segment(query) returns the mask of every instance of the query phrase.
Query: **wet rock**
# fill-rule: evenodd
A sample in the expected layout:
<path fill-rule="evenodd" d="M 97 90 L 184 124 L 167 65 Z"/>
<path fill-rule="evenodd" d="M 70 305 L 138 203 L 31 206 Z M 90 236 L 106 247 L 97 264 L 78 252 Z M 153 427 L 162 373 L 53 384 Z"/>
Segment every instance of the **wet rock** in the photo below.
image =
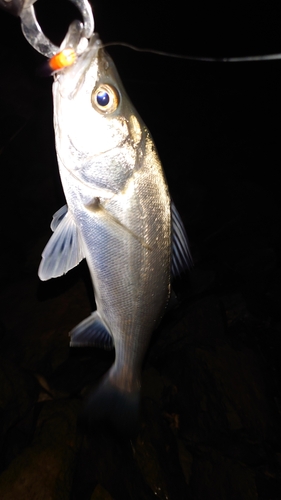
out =
<path fill-rule="evenodd" d="M 143 401 L 143 421 L 140 433 L 133 445 L 134 453 L 134 457 L 143 476 L 146 482 L 150 487 L 155 496 L 161 500 L 170 499 L 184 499 L 188 498 L 188 492 L 184 474 L 181 468 L 178 455 L 178 447 L 173 434 L 169 426 L 170 422 L 170 415 L 166 415 L 159 411 L 159 407 L 152 399 L 145 397 Z"/>
<path fill-rule="evenodd" d="M 225 457 L 218 451 L 202 445 L 197 451 L 197 455 L 194 459 L 192 470 L 192 478 L 191 483 L 192 497 L 196 499 L 207 498 L 211 500 L 229 499 L 230 500 L 259 500 L 255 479 L 255 475 L 251 469 L 246 467 L 235 461 L 233 461 Z"/>
<path fill-rule="evenodd" d="M 81 279 L 73 283 L 71 274 L 65 281 L 62 277 L 58 284 L 59 288 L 64 287 L 64 295 L 60 298 L 61 290 L 57 290 L 58 296 L 52 300 L 48 298 L 40 301 L 37 294 L 38 286 L 38 279 L 35 275 L 19 278 L 16 290 L 12 284 L 6 288 L 3 300 L 4 311 L 3 318 L 4 324 L 9 325 L 9 330 L 2 342 L 2 346 L 12 359 L 26 370 L 40 373 L 46 376 L 50 376 L 56 368 L 69 358 L 69 338 L 68 333 L 74 325 L 79 322 L 83 315 L 89 315 L 90 309 L 85 286 Z M 13 310 L 18 307 L 18 314 L 13 316 Z"/>
<path fill-rule="evenodd" d="M 148 355 L 147 362 L 156 366 L 166 366 L 166 357 L 171 358 L 176 362 L 176 352 L 181 351 L 181 347 L 194 344 L 215 345 L 217 340 L 215 339 L 224 338 L 225 334 L 225 322 L 222 313 L 220 303 L 217 297 L 210 295 L 208 297 L 199 299 L 190 305 L 186 299 L 170 318 L 164 319 L 162 324 L 161 333 L 155 338 L 155 342 L 151 345 Z"/>
<path fill-rule="evenodd" d="M 38 387 L 35 379 L 7 359 L 0 358 L 0 426 L 0 453 L 1 459 L 0 463 L 1 471 L 10 461 L 29 441 L 29 432 L 32 432 L 33 422 L 33 408 L 38 395 Z"/>
<path fill-rule="evenodd" d="M 91 497 L 91 500 L 113 500 L 113 497 L 101 486 L 103 485 L 98 484 L 95 489 Z"/>
<path fill-rule="evenodd" d="M 269 461 L 259 467 L 255 471 L 255 479 L 257 487 L 258 495 L 259 500 L 266 500 L 270 498 L 276 499 L 281 498 L 281 492 L 280 461 L 278 455 L 272 454 Z"/>
<path fill-rule="evenodd" d="M 155 495 L 146 483 L 142 475 L 134 458 L 134 454 L 132 444 L 126 438 L 118 436 L 110 432 L 102 426 L 96 426 L 95 431 L 92 431 L 91 437 L 84 437 L 77 455 L 72 495 L 73 499 L 77 500 L 81 498 L 86 499 L 90 498 L 89 492 L 93 492 L 97 484 L 101 484 L 112 496 L 116 500 L 153 500 Z"/>
<path fill-rule="evenodd" d="M 208 422 L 211 414 L 218 427 L 222 424 L 220 408 L 223 409 L 223 414 L 226 419 L 225 423 L 229 430 L 247 429 L 250 434 L 266 437 L 268 431 L 269 411 L 265 388 L 260 370 L 256 359 L 252 352 L 246 350 L 242 351 L 236 351 L 226 344 L 216 346 L 214 351 L 203 349 L 196 349 L 189 353 L 189 364 L 192 375 L 194 393 L 199 397 L 199 412 L 204 420 L 204 413 L 208 411 Z"/>
<path fill-rule="evenodd" d="M 76 424 L 76 418 L 79 407 L 79 401 L 60 401 L 45 402 L 39 416 L 33 441 L 10 465 L 0 476 L 0 497 L 4 500 L 11 500 L 17 498 L 25 499 L 48 500 L 52 498 L 69 499 L 76 446 L 75 442 Z"/>

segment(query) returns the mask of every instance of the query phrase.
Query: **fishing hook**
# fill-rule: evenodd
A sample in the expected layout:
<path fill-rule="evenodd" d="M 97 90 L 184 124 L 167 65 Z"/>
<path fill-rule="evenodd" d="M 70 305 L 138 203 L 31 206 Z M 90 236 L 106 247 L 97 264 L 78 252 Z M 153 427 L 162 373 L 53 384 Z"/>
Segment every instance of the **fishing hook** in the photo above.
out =
<path fill-rule="evenodd" d="M 37 1 L 35 0 L 0 0 L 0 7 L 1 7 L 8 12 L 21 18 L 21 25 L 24 36 L 33 48 L 40 53 L 48 58 L 51 58 L 60 51 L 60 48 L 53 44 L 44 34 L 37 20 L 33 4 Z M 94 31 L 94 19 L 92 9 L 88 0 L 70 0 L 78 9 L 81 13 L 83 21 L 83 24 L 78 21 L 74 21 L 72 31 L 75 31 L 80 34 L 80 38 L 90 38 Z"/>
<path fill-rule="evenodd" d="M 38 0 L 0 0 L 0 7 L 7 12 L 21 18 L 22 30 L 25 37 L 32 46 L 40 53 L 50 59 L 58 53 L 67 43 L 69 48 L 73 48 L 76 53 L 79 53 L 79 42 L 90 38 L 94 31 L 94 21 L 92 9 L 88 0 L 70 0 L 78 9 L 82 13 L 83 24 L 78 21 L 74 21 L 70 26 L 65 40 L 60 48 L 53 44 L 43 33 L 40 26 L 37 21 L 33 5 Z M 111 42 L 104 45 L 107 46 L 118 45 L 128 47 L 140 52 L 146 52 L 158 55 L 181 59 L 210 62 L 237 62 L 250 61 L 273 60 L 281 59 L 281 53 L 275 54 L 251 56 L 231 57 L 208 57 L 192 56 L 168 53 L 162 51 L 150 49 L 142 49 L 126 43 L 118 42 Z M 80 53 L 84 51 L 85 44 L 81 43 Z"/>

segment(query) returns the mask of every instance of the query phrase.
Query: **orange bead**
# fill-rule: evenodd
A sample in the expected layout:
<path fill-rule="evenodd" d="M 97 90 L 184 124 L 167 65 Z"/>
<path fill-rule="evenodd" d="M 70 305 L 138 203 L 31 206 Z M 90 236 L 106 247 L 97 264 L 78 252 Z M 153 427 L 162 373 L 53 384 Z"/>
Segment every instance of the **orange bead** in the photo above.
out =
<path fill-rule="evenodd" d="M 56 71 L 72 65 L 75 63 L 77 57 L 75 52 L 74 50 L 69 48 L 68 50 L 67 48 L 54 55 L 49 61 L 49 65 L 53 71 Z"/>

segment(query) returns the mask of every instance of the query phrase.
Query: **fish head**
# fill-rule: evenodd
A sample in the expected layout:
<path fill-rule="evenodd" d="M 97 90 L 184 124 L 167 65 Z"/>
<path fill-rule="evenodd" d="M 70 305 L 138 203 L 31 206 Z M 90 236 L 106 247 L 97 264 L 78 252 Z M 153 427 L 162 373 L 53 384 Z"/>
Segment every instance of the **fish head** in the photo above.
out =
<path fill-rule="evenodd" d="M 77 176 L 83 178 L 83 182 L 92 183 L 102 187 L 100 177 L 104 175 L 105 166 L 110 164 L 115 159 L 115 171 L 109 172 L 110 179 L 105 182 L 111 184 L 113 192 L 123 188 L 127 178 L 131 175 L 136 163 L 136 158 L 142 148 L 144 125 L 126 93 L 113 61 L 103 48 L 98 35 L 94 34 L 90 40 L 87 48 L 78 58 L 74 65 L 64 69 L 55 75 L 55 79 L 53 87 L 54 103 L 54 121 L 57 151 L 60 164 L 75 172 Z"/>

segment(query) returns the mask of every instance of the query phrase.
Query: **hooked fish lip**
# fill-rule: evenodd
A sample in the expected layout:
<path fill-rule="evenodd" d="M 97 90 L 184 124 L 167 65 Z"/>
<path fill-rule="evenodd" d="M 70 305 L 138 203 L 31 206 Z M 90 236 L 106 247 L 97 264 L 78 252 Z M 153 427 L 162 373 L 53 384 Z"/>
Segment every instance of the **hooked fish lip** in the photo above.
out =
<path fill-rule="evenodd" d="M 60 72 L 56 73 L 54 76 L 54 80 L 60 84 L 64 86 L 65 78 L 68 83 L 69 81 L 69 76 L 71 81 L 71 85 L 67 85 L 66 89 L 69 99 L 73 98 L 79 89 L 81 83 L 85 77 L 85 75 L 91 65 L 93 60 L 97 58 L 99 50 L 102 49 L 103 44 L 97 33 L 94 33 L 90 39 L 87 48 L 80 54 L 75 63 L 71 66 L 65 68 Z"/>
<path fill-rule="evenodd" d="M 86 49 L 78 58 L 76 65 L 77 67 L 82 64 L 84 66 L 86 61 L 91 63 L 91 62 L 93 58 L 93 53 L 94 55 L 96 51 L 96 53 L 95 57 L 97 57 L 98 52 L 102 47 L 102 42 L 98 34 L 94 33 L 90 39 L 88 45 Z M 87 66 L 85 66 L 85 71 L 87 70 Z"/>

